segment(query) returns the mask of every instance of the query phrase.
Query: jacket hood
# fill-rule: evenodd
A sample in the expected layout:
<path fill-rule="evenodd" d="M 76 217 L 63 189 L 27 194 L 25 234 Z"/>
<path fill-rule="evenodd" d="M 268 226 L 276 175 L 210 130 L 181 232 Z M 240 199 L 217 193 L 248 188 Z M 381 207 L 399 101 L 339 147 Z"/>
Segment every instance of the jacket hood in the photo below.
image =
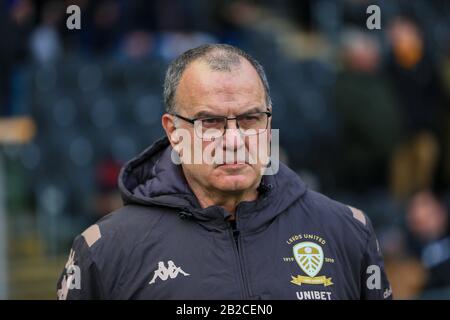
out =
<path fill-rule="evenodd" d="M 167 138 L 167 136 L 157 141 L 139 155 L 125 164 L 121 170 L 118 182 L 124 205 L 133 204 L 147 206 L 161 206 L 176 209 L 181 218 L 191 218 L 205 223 L 213 221 L 220 225 L 229 225 L 226 221 L 230 214 L 221 207 L 213 206 L 202 209 L 198 201 L 189 186 L 184 176 L 181 166 L 173 163 L 171 159 L 172 148 Z M 241 229 L 247 227 L 251 229 L 259 228 L 280 214 L 307 192 L 307 187 L 295 173 L 283 164 L 281 162 L 279 170 L 274 176 L 264 176 L 258 189 L 259 195 L 257 201 L 245 201 L 239 204 L 236 212 L 236 216 Z"/>

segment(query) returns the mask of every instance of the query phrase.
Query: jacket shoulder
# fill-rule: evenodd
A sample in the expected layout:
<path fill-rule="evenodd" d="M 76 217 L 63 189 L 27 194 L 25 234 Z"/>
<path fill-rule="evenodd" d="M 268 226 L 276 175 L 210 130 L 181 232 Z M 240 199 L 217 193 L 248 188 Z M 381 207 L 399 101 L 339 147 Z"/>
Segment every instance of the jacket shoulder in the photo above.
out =
<path fill-rule="evenodd" d="M 95 267 L 101 275 L 101 281 L 105 290 L 110 296 L 117 286 L 125 271 L 140 243 L 145 241 L 149 242 L 156 241 L 152 234 L 164 211 L 157 208 L 131 205 L 127 205 L 114 211 L 102 218 L 96 223 L 90 226 L 75 238 L 72 248 L 75 253 L 76 261 L 90 261 Z"/>
<path fill-rule="evenodd" d="M 94 224 L 81 233 L 80 237 L 84 238 L 89 247 L 93 251 L 97 251 L 97 248 L 111 245 L 117 248 L 117 246 L 128 246 L 132 247 L 135 243 L 147 238 L 158 223 L 163 213 L 158 208 L 133 205 L 126 205 L 114 211 L 103 217 Z"/>
<path fill-rule="evenodd" d="M 151 241 L 152 233 L 161 218 L 163 211 L 155 207 L 148 207 L 133 205 L 126 205 L 116 210 L 105 216 L 89 227 L 76 237 L 74 242 L 78 247 L 83 246 L 84 250 L 97 265 L 101 268 L 110 264 L 114 257 L 118 258 L 128 256 L 138 244 L 144 241 Z"/>
<path fill-rule="evenodd" d="M 361 210 L 352 206 L 352 205 L 345 204 L 330 198 L 325 195 L 309 189 L 305 197 L 304 197 L 308 207 L 312 208 L 316 214 L 320 217 L 321 222 L 326 225 L 333 226 L 348 232 L 353 231 L 358 236 L 367 239 L 369 238 L 372 231 L 372 225 L 369 217 Z"/>
<path fill-rule="evenodd" d="M 163 209 L 156 207 L 143 206 L 135 205 L 126 205 L 110 213 L 99 220 L 95 223 L 106 233 L 115 232 L 127 233 L 131 230 L 135 230 L 134 234 L 139 234 L 140 231 L 153 229 L 160 219 L 163 213 Z"/>

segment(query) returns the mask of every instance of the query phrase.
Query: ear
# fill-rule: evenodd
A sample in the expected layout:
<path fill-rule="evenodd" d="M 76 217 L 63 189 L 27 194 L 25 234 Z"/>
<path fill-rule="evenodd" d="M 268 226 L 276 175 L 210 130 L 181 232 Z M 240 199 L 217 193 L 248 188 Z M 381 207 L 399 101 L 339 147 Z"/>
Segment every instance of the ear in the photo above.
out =
<path fill-rule="evenodd" d="M 175 145 L 179 143 L 179 138 L 176 134 L 176 129 L 174 116 L 170 114 L 166 113 L 161 117 L 162 125 L 171 144 L 174 149 Z"/>
<path fill-rule="evenodd" d="M 271 128 L 273 116 L 272 106 L 270 106 L 266 109 L 271 113 L 271 117 L 269 118 L 268 125 L 268 129 L 271 129 L 272 127 Z"/>
<path fill-rule="evenodd" d="M 268 111 L 272 113 L 272 115 L 269 119 L 267 130 L 268 130 L 268 139 L 269 153 L 269 157 L 271 156 L 272 148 L 272 143 L 271 145 L 272 139 L 272 119 L 273 117 L 272 108 L 271 105 L 268 109 L 270 110 Z"/>

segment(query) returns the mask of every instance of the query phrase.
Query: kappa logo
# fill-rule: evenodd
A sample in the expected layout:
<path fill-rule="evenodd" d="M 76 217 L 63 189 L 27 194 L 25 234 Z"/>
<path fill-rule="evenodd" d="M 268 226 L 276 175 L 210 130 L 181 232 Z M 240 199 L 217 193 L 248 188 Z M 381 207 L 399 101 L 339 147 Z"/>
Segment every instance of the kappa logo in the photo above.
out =
<path fill-rule="evenodd" d="M 184 276 L 188 276 L 191 275 L 187 273 L 182 270 L 181 267 L 177 267 L 171 259 L 170 261 L 169 259 L 167 268 L 165 267 L 164 262 L 160 261 L 158 264 L 158 268 L 154 273 L 153 277 L 149 284 L 153 284 L 155 283 L 157 278 L 159 278 L 163 281 L 165 281 L 169 278 L 173 279 L 177 277 L 180 273 Z"/>

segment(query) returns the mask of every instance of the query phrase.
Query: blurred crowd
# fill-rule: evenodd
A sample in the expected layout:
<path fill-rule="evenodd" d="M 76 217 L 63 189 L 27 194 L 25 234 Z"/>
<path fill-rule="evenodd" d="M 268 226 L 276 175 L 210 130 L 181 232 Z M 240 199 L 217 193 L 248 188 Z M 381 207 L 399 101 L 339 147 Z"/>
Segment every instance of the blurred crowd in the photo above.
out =
<path fill-rule="evenodd" d="M 159 119 L 164 109 L 162 102 L 162 85 L 165 69 L 171 60 L 186 50 L 204 43 L 221 42 L 239 46 L 257 58 L 266 69 L 274 103 L 273 128 L 280 128 L 282 158 L 313 188 L 365 211 L 374 222 L 385 257 L 387 271 L 397 298 L 450 298 L 450 236 L 449 232 L 450 180 L 450 2 L 443 0 L 386 1 L 346 0 L 262 0 L 258 1 L 192 0 L 95 0 L 48 1 L 4 0 L 0 4 L 0 119 L 28 116 L 34 121 L 37 129 L 34 138 L 21 145 L 4 144 L 0 152 L 4 155 L 9 216 L 13 219 L 20 211 L 31 215 L 49 254 L 65 253 L 73 236 L 98 218 L 121 205 L 116 186 L 117 175 L 122 164 L 162 135 Z M 376 3 L 381 9 L 381 29 L 369 30 L 366 26 L 366 7 Z M 81 30 L 68 30 L 66 7 L 76 3 L 81 9 Z"/>

